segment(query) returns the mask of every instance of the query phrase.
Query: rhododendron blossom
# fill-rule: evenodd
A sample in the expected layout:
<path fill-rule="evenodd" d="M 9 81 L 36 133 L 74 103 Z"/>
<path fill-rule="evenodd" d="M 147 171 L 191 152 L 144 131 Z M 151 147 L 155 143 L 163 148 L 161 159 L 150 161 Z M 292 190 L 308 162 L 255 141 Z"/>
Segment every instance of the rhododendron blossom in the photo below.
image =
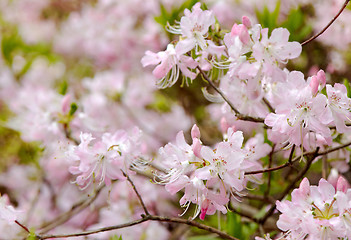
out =
<path fill-rule="evenodd" d="M 144 67 L 150 65 L 158 65 L 153 71 L 153 75 L 158 79 L 157 84 L 160 88 L 165 88 L 170 87 L 175 84 L 179 77 L 180 71 L 188 78 L 193 79 L 196 77 L 196 74 L 187 68 L 193 69 L 197 66 L 197 62 L 196 62 L 190 57 L 183 55 L 177 55 L 174 47 L 172 44 L 168 44 L 166 51 L 162 51 L 157 53 L 157 54 L 150 51 L 146 51 L 145 55 L 141 61 Z"/>
<path fill-rule="evenodd" d="M 217 210 L 226 213 L 226 205 L 229 200 L 228 196 L 232 194 L 240 196 L 245 187 L 248 180 L 244 175 L 245 170 L 253 170 L 260 169 L 261 165 L 256 161 L 260 157 L 252 158 L 252 150 L 247 151 L 241 147 L 244 139 L 241 131 L 236 132 L 231 128 L 228 129 L 225 140 L 221 142 L 213 149 L 210 147 L 201 145 L 200 136 L 200 132 L 195 124 L 192 131 L 193 144 L 190 146 L 185 142 L 183 132 L 178 132 L 176 145 L 170 143 L 160 149 L 160 161 L 166 168 L 166 174 L 159 174 L 155 175 L 166 185 L 166 190 L 172 194 L 176 193 L 184 188 L 184 194 L 179 203 L 184 207 L 188 208 L 190 203 L 197 204 L 197 209 L 194 214 L 195 218 L 201 211 L 200 218 L 203 220 L 206 214 L 211 215 Z M 268 146 L 264 145 L 264 148 L 269 148 Z"/>
<path fill-rule="evenodd" d="M 91 134 L 82 132 L 80 137 L 81 143 L 77 146 L 72 146 L 70 150 L 67 152 L 67 156 L 72 166 L 68 169 L 72 174 L 77 175 L 75 182 L 82 188 L 86 188 L 92 183 L 98 182 L 99 185 L 103 182 L 110 186 L 111 180 L 122 179 L 126 179 L 122 171 L 129 172 L 129 167 L 137 166 L 141 159 L 140 142 L 139 140 L 140 130 L 136 128 L 133 131 L 132 135 L 123 130 L 119 130 L 113 134 L 107 133 L 103 134 L 101 140 L 95 141 Z"/>
<path fill-rule="evenodd" d="M 279 218 L 277 225 L 282 231 L 289 231 L 291 235 L 294 239 L 322 239 L 347 239 L 351 237 L 350 218 L 351 220 L 351 190 L 347 188 L 347 182 L 340 176 L 335 189 L 327 180 L 321 179 L 318 186 L 311 186 L 307 178 L 302 181 L 299 188 L 293 191 L 291 201 L 286 200 L 277 202 L 277 209 L 282 213 Z"/>
<path fill-rule="evenodd" d="M 349 74 L 351 41 L 351 11 L 349 0 L 283 0 L 249 1 L 175 0 L 118 0 L 84 1 L 0 0 L 0 195 L 0 239 L 104 239 L 115 240 L 194 239 L 319 240 L 351 240 L 351 190 L 350 186 L 351 126 L 351 87 Z"/>

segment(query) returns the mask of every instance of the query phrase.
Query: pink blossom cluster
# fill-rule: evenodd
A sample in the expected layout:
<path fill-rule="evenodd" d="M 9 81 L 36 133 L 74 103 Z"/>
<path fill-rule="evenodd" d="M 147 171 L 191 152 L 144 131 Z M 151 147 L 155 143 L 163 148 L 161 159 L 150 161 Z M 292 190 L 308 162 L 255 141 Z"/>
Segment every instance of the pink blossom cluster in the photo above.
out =
<path fill-rule="evenodd" d="M 254 8 L 258 13 L 265 4 L 270 5 L 267 11 L 274 11 L 275 5 L 280 7 L 279 21 L 299 4 L 306 7 L 310 0 L 288 1 L 208 1 L 208 6 L 200 3 L 150 0 L 53 1 L 5 0 L 0 2 L 0 120 L 0 146 L 6 148 L 5 154 L 0 153 L 0 187 L 2 194 L 0 202 L 0 239 L 26 239 L 30 229 L 40 236 L 87 232 L 102 228 L 97 234 L 76 239 L 113 239 L 121 234 L 123 239 L 168 239 L 178 237 L 184 239 L 192 234 L 177 225 L 185 219 L 169 220 L 184 215 L 193 203 L 195 209 L 192 220 L 198 216 L 202 221 L 208 215 L 227 213 L 229 208 L 240 207 L 235 212 L 255 222 L 256 226 L 265 227 L 263 222 L 271 217 L 276 206 L 281 213 L 274 230 L 281 229 L 283 239 L 351 239 L 351 193 L 345 178 L 337 178 L 339 172 L 346 174 L 349 169 L 351 108 L 349 84 L 332 83 L 332 69 L 338 61 L 332 61 L 325 72 L 317 66 L 305 66 L 304 73 L 292 69 L 310 59 L 307 51 L 302 54 L 302 43 L 291 41 L 289 29 L 279 27 L 271 30 L 256 22 Z M 296 183 L 303 178 L 298 171 L 303 163 L 307 169 L 312 164 L 315 177 L 321 175 L 325 178 L 331 168 L 328 181 L 321 179 L 318 186 L 311 186 L 306 177 L 292 193 L 291 201 L 274 201 L 286 181 L 294 177 Z M 315 19 L 316 29 L 324 12 L 335 12 L 335 8 L 329 9 L 325 0 L 315 4 L 316 16 L 303 19 Z M 346 14 L 336 26 L 335 32 L 349 40 Z M 162 27 L 165 16 L 174 17 L 176 12 L 178 19 Z M 272 214 L 259 218 L 267 204 L 271 204 Z M 340 55 L 339 50 L 349 48 L 341 41 L 332 48 Z M 181 215 L 174 203 L 178 199 L 185 212 Z M 116 225 L 122 227 L 115 231 L 106 231 L 104 227 Z M 191 145 L 186 139 L 186 132 L 191 126 Z M 240 25 L 231 20 L 245 14 Z M 200 90 L 197 86 L 208 83 L 213 87 Z M 298 162 L 299 154 L 306 157 L 307 162 Z M 150 217 L 163 216 L 163 224 Z M 152 74 L 141 67 L 154 66 Z M 284 190 L 284 197 L 292 190 L 292 186 Z M 220 222 L 233 220 L 225 216 Z M 168 90 L 182 79 L 183 83 Z M 191 3 L 191 8 L 183 10 L 184 6 Z M 232 27 L 226 31 L 222 24 Z M 216 138 L 222 131 L 223 139 Z M 249 225 L 242 221 L 243 228 Z M 329 48 L 325 54 L 332 54 Z M 320 175 L 319 165 L 323 165 Z M 190 226 L 194 221 L 186 221 Z"/>
<path fill-rule="evenodd" d="M 285 97 L 276 97 L 274 100 L 275 113 L 269 113 L 265 119 L 265 124 L 272 127 L 272 141 L 276 142 L 284 136 L 289 144 L 294 144 L 298 146 L 302 145 L 307 149 L 318 146 L 331 145 L 332 141 L 332 132 L 328 126 L 336 126 L 337 131 L 341 133 L 349 132 L 350 128 L 346 126 L 350 119 L 351 100 L 347 95 L 347 90 L 345 86 L 337 83 L 333 86 L 329 84 L 325 85 L 325 73 L 321 70 L 317 74 L 305 81 L 302 73 L 294 71 L 289 73 L 287 77 L 287 82 L 279 83 L 276 86 L 277 93 L 280 91 L 286 91 Z M 320 92 L 326 87 L 326 95 Z"/>
<path fill-rule="evenodd" d="M 285 232 L 289 232 L 290 238 L 288 239 L 348 239 L 351 235 L 350 221 L 351 215 L 351 190 L 347 182 L 343 177 L 340 176 L 335 187 L 324 179 L 321 179 L 318 186 L 311 186 L 308 179 L 304 178 L 299 188 L 294 190 L 291 195 L 291 201 L 286 200 L 277 202 L 277 209 L 282 213 L 279 217 L 277 224 L 278 228 Z"/>
<path fill-rule="evenodd" d="M 172 194 L 175 194 L 184 188 L 184 195 L 180 200 L 180 204 L 187 209 L 191 203 L 196 204 L 196 210 L 194 214 L 194 219 L 200 212 L 200 219 L 204 219 L 206 215 L 213 215 L 218 210 L 224 213 L 228 212 L 226 206 L 231 195 L 235 197 L 242 196 L 242 192 L 245 188 L 248 181 L 260 182 L 258 178 L 248 178 L 243 174 L 247 171 L 261 169 L 262 165 L 258 160 L 269 153 L 271 148 L 268 144 L 264 143 L 262 136 L 258 135 L 248 141 L 243 148 L 243 132 L 229 128 L 223 141 L 217 144 L 215 148 L 203 145 L 200 139 L 200 132 L 198 127 L 194 125 L 191 132 L 192 140 L 191 146 L 186 142 L 182 131 L 177 134 L 176 143 L 170 143 L 159 149 L 160 160 L 165 173 L 156 174 L 159 182 L 165 184 L 166 190 Z"/>
<path fill-rule="evenodd" d="M 70 163 L 69 172 L 77 176 L 74 182 L 83 189 L 96 182 L 100 185 L 103 181 L 107 185 L 111 185 L 111 180 L 121 179 L 125 179 L 125 173 L 130 172 L 130 168 L 137 168 L 141 166 L 145 160 L 142 157 L 142 148 L 140 140 L 141 131 L 136 127 L 130 134 L 123 130 L 120 130 L 112 134 L 110 133 L 105 133 L 101 136 L 101 140 L 95 141 L 91 134 L 87 133 L 81 133 L 80 137 L 81 143 L 77 146 L 72 146 L 67 153 L 67 158 Z"/>

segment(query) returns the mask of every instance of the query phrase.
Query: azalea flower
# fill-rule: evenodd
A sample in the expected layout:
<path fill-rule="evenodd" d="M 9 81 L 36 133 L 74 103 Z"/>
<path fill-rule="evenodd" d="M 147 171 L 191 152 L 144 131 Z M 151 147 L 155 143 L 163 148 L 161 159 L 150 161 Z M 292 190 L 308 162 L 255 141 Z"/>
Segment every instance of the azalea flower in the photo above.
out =
<path fill-rule="evenodd" d="M 173 86 L 179 78 L 180 70 L 184 76 L 193 80 L 196 76 L 196 74 L 188 69 L 195 69 L 198 63 L 190 57 L 184 55 L 180 55 L 176 53 L 175 48 L 173 44 L 168 44 L 166 51 L 161 51 L 157 53 L 154 53 L 150 51 L 146 51 L 144 56 L 141 60 L 143 67 L 150 65 L 157 65 L 153 71 L 153 75 L 158 79 L 157 84 L 159 88 L 165 88 Z"/>

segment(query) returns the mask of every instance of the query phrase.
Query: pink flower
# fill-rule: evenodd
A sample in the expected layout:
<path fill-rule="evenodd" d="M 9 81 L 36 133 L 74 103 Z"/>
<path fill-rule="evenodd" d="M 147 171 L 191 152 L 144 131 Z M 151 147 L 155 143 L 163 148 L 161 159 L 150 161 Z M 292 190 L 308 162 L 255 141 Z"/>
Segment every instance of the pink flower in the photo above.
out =
<path fill-rule="evenodd" d="M 304 178 L 300 185 L 299 189 L 293 189 L 291 201 L 285 200 L 281 202 L 277 200 L 277 209 L 282 213 L 279 217 L 277 225 L 282 231 L 289 231 L 294 239 L 305 239 L 306 235 L 310 239 L 329 239 L 350 238 L 351 234 L 350 221 L 351 217 L 350 213 L 351 207 L 351 194 L 350 189 L 346 189 L 346 185 L 343 179 L 339 179 L 336 189 L 329 183 L 325 180 L 321 179 L 318 186 L 310 186 L 308 179 Z"/>
<path fill-rule="evenodd" d="M 322 94 L 318 94 L 314 96 L 311 88 L 303 78 L 303 74 L 299 72 L 290 72 L 288 78 L 288 82 L 284 83 L 280 83 L 280 85 L 285 91 L 284 97 L 281 98 L 281 102 L 276 107 L 276 113 L 269 113 L 265 119 L 265 124 L 272 127 L 273 132 L 277 131 L 288 136 L 290 144 L 294 144 L 298 146 L 302 144 L 305 136 L 311 131 L 325 138 L 328 144 L 331 144 L 331 134 L 330 130 L 327 126 L 332 120 L 331 116 L 327 114 L 326 104 L 328 99 Z M 315 142 L 312 135 L 311 141 Z"/>
<path fill-rule="evenodd" d="M 104 133 L 100 140 L 95 140 L 90 133 L 81 133 L 80 137 L 81 143 L 77 146 L 73 146 L 67 153 L 68 158 L 71 163 L 69 170 L 72 174 L 77 175 L 75 182 L 83 189 L 89 186 L 93 182 L 97 181 L 100 185 L 103 181 L 107 185 L 111 185 L 111 180 L 120 179 L 125 179 L 121 170 L 128 172 L 131 166 L 137 167 L 138 163 L 140 160 L 139 156 L 141 155 L 140 148 L 140 144 L 138 141 L 139 136 L 129 135 L 125 130 L 120 130 L 112 134 L 108 133 Z M 141 130 L 137 130 L 133 134 Z"/>
<path fill-rule="evenodd" d="M 266 28 L 261 30 L 262 37 L 260 41 L 256 43 L 253 47 L 253 56 L 258 60 L 264 59 L 270 62 L 275 60 L 281 63 L 286 63 L 287 60 L 297 58 L 301 54 L 302 48 L 300 43 L 296 42 L 289 42 L 289 36 L 290 34 L 288 30 L 284 28 L 278 28 L 273 30 L 270 37 L 268 39 L 268 29 Z"/>
<path fill-rule="evenodd" d="M 188 69 L 194 69 L 199 64 L 190 57 L 183 55 L 177 55 L 173 44 L 168 44 L 166 51 L 161 51 L 157 53 L 154 53 L 150 51 L 146 51 L 144 56 L 141 60 L 143 67 L 150 65 L 157 65 L 155 69 L 153 70 L 153 74 L 158 80 L 156 84 L 161 88 L 165 88 L 170 87 L 175 84 L 179 77 L 179 71 L 181 71 L 184 76 L 193 80 L 196 76 L 196 74 Z"/>
<path fill-rule="evenodd" d="M 175 34 L 181 34 L 183 38 L 181 41 L 179 41 L 176 47 L 176 51 L 179 56 L 190 51 L 194 48 L 200 47 L 204 51 L 207 47 L 207 42 L 205 39 L 205 35 L 207 34 L 209 27 L 215 23 L 215 20 L 213 12 L 208 10 L 202 11 L 200 7 L 201 7 L 201 3 L 198 3 L 193 6 L 191 13 L 188 9 L 185 9 L 184 14 L 180 21 L 180 26 L 173 27 L 168 25 L 168 31 Z M 196 49 L 197 53 L 200 50 Z"/>
<path fill-rule="evenodd" d="M 9 199 L 7 195 L 4 195 L 0 197 L 0 218 L 4 220 L 9 224 L 14 224 L 17 219 L 18 212 L 13 206 L 9 205 Z"/>
<path fill-rule="evenodd" d="M 351 120 L 351 100 L 347 95 L 347 90 L 344 84 L 335 83 L 334 87 L 328 84 L 326 86 L 328 98 L 328 108 L 332 114 L 335 125 L 338 132 L 343 133 L 350 131 L 351 128 L 346 126 L 345 122 L 350 122 Z"/>

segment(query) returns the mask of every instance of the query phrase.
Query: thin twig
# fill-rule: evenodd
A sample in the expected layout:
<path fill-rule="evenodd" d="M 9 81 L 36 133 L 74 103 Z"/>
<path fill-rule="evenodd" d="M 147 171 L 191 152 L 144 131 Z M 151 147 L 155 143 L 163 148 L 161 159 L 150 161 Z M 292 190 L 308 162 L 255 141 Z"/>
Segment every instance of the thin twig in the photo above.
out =
<path fill-rule="evenodd" d="M 318 37 L 326 31 L 333 23 L 339 16 L 341 14 L 348 4 L 350 0 L 346 0 L 341 8 L 334 18 L 328 23 L 326 27 L 325 27 L 317 34 L 313 36 L 307 40 L 300 44 L 303 46 L 309 43 Z"/>
<path fill-rule="evenodd" d="M 274 109 L 269 102 L 264 96 L 262 99 L 265 104 L 268 108 L 270 112 L 274 113 L 276 111 Z"/>
<path fill-rule="evenodd" d="M 199 229 L 205 230 L 209 232 L 217 234 L 220 237 L 224 239 L 236 240 L 240 240 L 228 234 L 217 229 L 197 222 L 193 220 L 178 218 L 172 218 L 153 215 L 147 215 L 140 219 L 126 223 L 108 227 L 100 228 L 95 230 L 87 231 L 79 233 L 68 234 L 54 235 L 38 236 L 42 239 L 57 238 L 67 238 L 72 237 L 85 236 L 103 232 L 110 231 L 114 230 L 128 227 L 143 223 L 143 222 L 150 221 L 168 222 L 175 223 L 184 224 L 195 227 Z"/>
<path fill-rule="evenodd" d="M 264 119 L 263 118 L 255 117 L 250 116 L 241 114 L 235 107 L 233 104 L 225 95 L 211 80 L 201 69 L 202 68 L 198 67 L 197 68 L 202 76 L 210 85 L 223 99 L 230 107 L 235 113 L 235 116 L 240 120 L 255 122 L 264 123 Z"/>
<path fill-rule="evenodd" d="M 287 188 L 284 191 L 279 197 L 277 200 L 281 201 L 295 186 L 295 184 L 301 180 L 307 172 L 309 169 L 313 161 L 318 155 L 319 147 L 317 147 L 317 148 L 313 155 L 307 159 L 306 165 L 304 167 L 298 174 L 293 181 L 291 181 Z M 258 219 L 258 221 L 262 224 L 264 224 L 267 219 L 271 216 L 276 208 L 276 203 L 271 206 L 271 207 L 261 219 Z"/>
<path fill-rule="evenodd" d="M 65 136 L 68 140 L 70 140 L 76 144 L 77 145 L 79 145 L 79 141 L 77 139 L 73 138 L 71 134 L 71 130 L 69 129 L 69 125 L 66 123 L 64 124 L 63 125 Z"/>
<path fill-rule="evenodd" d="M 40 234 L 43 234 L 63 224 L 68 221 L 71 217 L 77 214 L 86 208 L 90 206 L 90 205 L 98 196 L 101 191 L 105 186 L 106 185 L 100 185 L 96 190 L 94 196 L 84 199 L 73 205 L 71 209 L 68 211 L 60 215 L 51 221 L 48 222 L 41 225 L 38 229 L 41 229 Z"/>
<path fill-rule="evenodd" d="M 276 200 L 269 196 L 254 195 L 250 194 L 246 194 L 242 197 L 244 198 L 252 200 L 255 200 L 263 202 L 270 204 L 274 203 L 275 201 Z"/>
<path fill-rule="evenodd" d="M 22 228 L 28 233 L 30 233 L 29 229 L 25 226 L 16 220 L 15 221 L 16 225 L 17 224 Z"/>
<path fill-rule="evenodd" d="M 270 190 L 271 186 L 271 182 L 272 172 L 268 172 L 268 177 L 267 188 L 264 194 L 264 198 L 266 199 L 269 195 Z M 269 159 L 268 168 L 272 168 L 271 167 L 273 160 L 273 156 L 274 152 L 275 144 L 273 144 L 272 149 L 269 155 Z"/>
<path fill-rule="evenodd" d="M 296 145 L 294 143 L 293 146 L 292 146 L 288 161 L 288 162 L 292 167 L 293 162 L 292 164 L 292 157 L 293 157 Z"/>
<path fill-rule="evenodd" d="M 284 164 L 276 167 L 261 170 L 246 172 L 245 171 L 245 175 L 249 175 L 256 174 L 264 173 L 278 170 L 292 165 L 288 162 Z M 317 153 L 317 156 L 322 156 L 327 154 L 344 148 L 351 145 L 351 142 L 344 144 L 334 148 L 321 152 Z M 310 156 L 315 154 L 315 151 L 309 151 L 311 152 L 304 153 L 303 156 Z M 296 157 L 291 161 L 293 163 L 301 159 L 301 155 Z"/>
<path fill-rule="evenodd" d="M 147 216 L 150 215 L 144 202 L 135 185 L 127 173 L 126 173 L 122 170 L 121 170 L 123 174 L 127 179 L 130 184 L 131 184 L 133 189 L 137 196 L 144 211 Z"/>

